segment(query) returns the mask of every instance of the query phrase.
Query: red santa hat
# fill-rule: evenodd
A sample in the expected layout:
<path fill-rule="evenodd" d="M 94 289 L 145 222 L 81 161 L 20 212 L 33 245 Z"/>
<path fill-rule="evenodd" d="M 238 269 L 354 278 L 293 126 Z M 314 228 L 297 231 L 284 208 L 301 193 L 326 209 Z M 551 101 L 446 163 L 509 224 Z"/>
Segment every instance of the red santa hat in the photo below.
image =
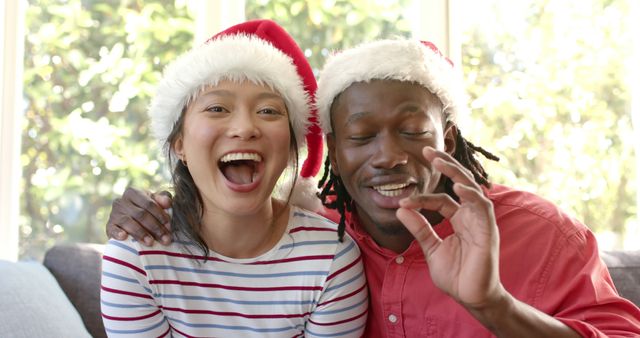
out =
<path fill-rule="evenodd" d="M 194 48 L 181 56 L 165 68 L 163 76 L 149 109 L 152 133 L 164 148 L 166 141 L 186 103 L 206 85 L 215 85 L 222 80 L 240 81 L 245 80 L 267 85 L 279 93 L 284 99 L 300 153 L 306 148 L 307 157 L 301 168 L 291 202 L 311 210 L 319 210 L 322 206 L 316 195 L 317 189 L 314 178 L 322 163 L 323 144 L 322 133 L 317 121 L 316 112 L 312 109 L 317 85 L 313 72 L 300 47 L 284 29 L 271 20 L 254 20 L 233 26 L 215 35 L 204 44 Z"/>
<path fill-rule="evenodd" d="M 455 117 L 466 111 L 466 100 L 463 83 L 460 74 L 456 72 L 451 61 L 443 55 L 433 43 L 424 41 L 401 39 L 395 40 L 380 40 L 363 44 L 333 55 L 329 58 L 320 74 L 317 96 L 317 108 L 321 126 L 324 133 L 332 132 L 330 116 L 330 108 L 335 98 L 352 84 L 358 82 L 368 82 L 374 80 L 395 80 L 415 83 L 424 87 L 439 98 L 443 105 L 448 120 L 455 121 Z"/>

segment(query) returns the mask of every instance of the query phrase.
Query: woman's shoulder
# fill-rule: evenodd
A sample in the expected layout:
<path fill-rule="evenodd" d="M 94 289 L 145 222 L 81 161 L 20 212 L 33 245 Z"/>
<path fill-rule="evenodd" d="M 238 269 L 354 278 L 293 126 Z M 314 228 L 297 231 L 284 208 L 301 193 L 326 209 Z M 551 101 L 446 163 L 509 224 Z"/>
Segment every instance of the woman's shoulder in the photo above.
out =
<path fill-rule="evenodd" d="M 338 231 L 338 224 L 335 222 L 316 212 L 298 207 L 299 206 L 291 206 L 291 219 L 288 221 L 291 223 L 297 223 L 306 225 L 310 225 L 321 228 L 325 228 L 329 230 Z"/>
<path fill-rule="evenodd" d="M 138 257 L 148 255 L 150 254 L 162 256 L 167 255 L 172 256 L 182 251 L 179 242 L 175 241 L 168 245 L 164 245 L 156 241 L 154 241 L 152 245 L 148 246 L 141 242 L 136 240 L 130 236 L 123 240 L 109 239 L 105 247 L 104 254 L 113 257 Z"/>
<path fill-rule="evenodd" d="M 123 240 L 109 239 L 105 247 L 104 251 L 104 255 L 111 256 L 138 256 L 141 248 L 141 244 L 130 236 Z"/>
<path fill-rule="evenodd" d="M 290 219 L 289 220 L 289 234 L 298 233 L 305 233 L 318 235 L 322 233 L 329 234 L 337 234 L 338 228 L 338 224 L 319 214 L 296 206 L 292 206 Z"/>
<path fill-rule="evenodd" d="M 341 242 L 338 237 L 338 224 L 321 215 L 311 211 L 297 207 L 292 207 L 292 215 L 289 226 L 289 234 L 299 243 L 305 241 L 309 243 L 315 243 L 324 245 L 324 249 L 334 251 L 336 254 L 345 250 L 351 251 L 354 250 L 359 256 L 359 250 L 352 237 L 345 232 Z"/>

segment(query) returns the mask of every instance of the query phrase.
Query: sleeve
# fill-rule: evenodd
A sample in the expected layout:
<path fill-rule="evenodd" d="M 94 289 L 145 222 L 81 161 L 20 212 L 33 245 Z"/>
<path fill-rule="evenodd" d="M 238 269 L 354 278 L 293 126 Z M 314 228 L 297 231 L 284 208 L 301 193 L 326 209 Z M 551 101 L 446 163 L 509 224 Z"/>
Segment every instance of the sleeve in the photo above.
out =
<path fill-rule="evenodd" d="M 130 239 L 125 241 L 110 240 L 106 245 L 102 263 L 101 302 L 101 310 L 106 332 L 109 337 L 163 337 L 169 334 L 170 327 L 163 313 L 154 301 L 152 290 L 149 285 L 146 273 L 134 242 Z"/>
<path fill-rule="evenodd" d="M 640 336 L 640 310 L 634 304 L 618 295 L 607 268 L 600 257 L 596 241 L 591 231 L 584 227 L 571 237 L 563 248 L 557 250 L 556 258 L 549 266 L 551 270 L 544 297 L 549 300 L 553 300 L 555 309 L 553 316 L 567 325 L 584 337 L 621 337 Z"/>
<path fill-rule="evenodd" d="M 307 323 L 305 330 L 305 337 L 361 337 L 364 332 L 368 308 L 368 293 L 360 250 L 350 236 L 345 234 L 344 241 L 339 244 L 319 300 Z"/>

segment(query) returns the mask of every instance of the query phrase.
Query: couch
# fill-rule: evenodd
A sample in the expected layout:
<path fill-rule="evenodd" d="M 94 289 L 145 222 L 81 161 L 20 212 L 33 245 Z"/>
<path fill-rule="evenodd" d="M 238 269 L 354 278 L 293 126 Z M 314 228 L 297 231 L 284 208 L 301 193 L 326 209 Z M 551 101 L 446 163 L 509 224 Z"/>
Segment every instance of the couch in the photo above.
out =
<path fill-rule="evenodd" d="M 106 337 L 100 314 L 100 296 L 101 254 L 103 246 L 88 244 L 67 244 L 55 246 L 47 251 L 43 263 L 31 262 L 12 263 L 0 260 L 0 337 Z M 640 251 L 610 251 L 601 253 L 601 257 L 607 265 L 617 289 L 622 296 L 640 306 Z"/>

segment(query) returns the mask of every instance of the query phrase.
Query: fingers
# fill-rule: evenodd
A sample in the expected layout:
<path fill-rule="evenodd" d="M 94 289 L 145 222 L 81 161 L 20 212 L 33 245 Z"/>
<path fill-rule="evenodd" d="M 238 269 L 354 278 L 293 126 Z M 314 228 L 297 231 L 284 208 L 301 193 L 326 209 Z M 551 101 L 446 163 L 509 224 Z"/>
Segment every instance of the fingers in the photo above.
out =
<path fill-rule="evenodd" d="M 424 209 L 434 211 L 436 211 L 446 218 L 451 218 L 459 208 L 459 204 L 449 196 L 445 194 L 428 194 L 413 196 L 400 200 L 400 208 L 413 209 Z"/>
<path fill-rule="evenodd" d="M 127 188 L 122 198 L 119 198 L 113 201 L 112 209 L 107 226 L 107 233 L 109 236 L 117 239 L 126 238 L 126 234 L 124 235 L 120 234 L 121 230 L 147 245 L 152 245 L 154 239 L 159 241 L 164 244 L 169 244 L 171 240 L 169 228 L 166 224 L 169 224 L 169 218 L 165 211 L 154 201 L 151 196 L 132 188 Z"/>
<path fill-rule="evenodd" d="M 461 202 L 471 210 L 473 210 L 473 220 L 465 220 L 462 222 L 470 222 L 474 221 L 478 224 L 483 224 L 486 226 L 473 227 L 477 229 L 483 229 L 493 236 L 497 236 L 497 227 L 492 203 L 481 191 L 459 184 L 454 184 L 453 188 L 455 193 L 460 197 Z M 452 217 L 452 223 L 456 229 L 456 222 Z"/>
<path fill-rule="evenodd" d="M 460 183 L 480 189 L 473 177 L 473 174 L 468 169 L 463 166 L 454 158 L 446 152 L 438 151 L 431 147 L 425 147 L 423 150 L 423 156 L 432 163 L 435 169 L 436 169 L 449 178 L 455 183 Z"/>
<path fill-rule="evenodd" d="M 123 194 L 123 198 L 128 201 L 131 201 L 135 206 L 148 212 L 148 214 L 143 214 L 144 217 L 150 216 L 155 218 L 159 224 L 164 224 L 170 221 L 169 217 L 162 207 L 156 203 L 156 202 L 153 198 L 153 194 L 147 194 L 141 191 L 131 187 L 128 187 Z M 141 219 L 138 216 L 137 219 Z"/>
<path fill-rule="evenodd" d="M 476 202 L 474 203 L 480 202 L 484 204 L 487 204 L 486 207 L 491 208 L 490 202 L 484 195 L 482 191 L 474 187 L 470 187 L 462 184 L 457 183 L 453 185 L 453 189 L 457 196 L 460 197 L 461 201 Z"/>
<path fill-rule="evenodd" d="M 151 196 L 156 203 L 163 209 L 167 209 L 171 208 L 172 204 L 172 196 L 170 192 L 166 191 L 162 191 L 159 193 L 152 193 Z"/>
<path fill-rule="evenodd" d="M 112 209 L 107 226 L 107 234 L 111 237 L 117 239 L 126 239 L 127 235 L 131 235 L 135 239 L 148 245 L 153 245 L 153 238 L 149 232 L 136 220 L 134 214 L 141 214 L 142 212 L 139 208 L 123 198 L 117 198 L 112 205 Z"/>
<path fill-rule="evenodd" d="M 106 230 L 107 237 L 119 240 L 125 240 L 129 236 L 126 232 L 116 225 L 109 222 L 107 225 Z"/>
<path fill-rule="evenodd" d="M 397 217 L 412 234 L 420 245 L 427 259 L 431 256 L 431 252 L 432 254 L 442 242 L 429 223 L 418 211 L 401 207 L 396 212 Z"/>

